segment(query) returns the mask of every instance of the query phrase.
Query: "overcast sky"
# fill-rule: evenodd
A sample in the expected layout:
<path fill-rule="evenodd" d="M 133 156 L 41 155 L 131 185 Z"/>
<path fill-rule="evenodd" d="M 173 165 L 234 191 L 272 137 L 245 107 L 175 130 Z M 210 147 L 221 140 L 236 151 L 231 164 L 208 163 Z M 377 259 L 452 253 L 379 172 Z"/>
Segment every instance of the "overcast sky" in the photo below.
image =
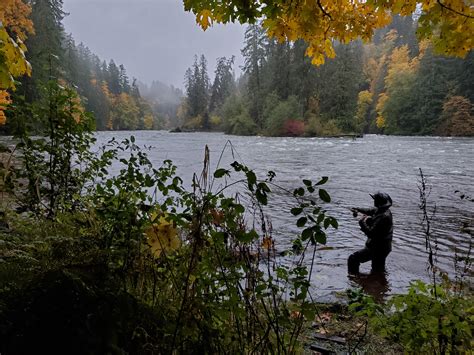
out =
<path fill-rule="evenodd" d="M 237 67 L 242 65 L 241 51 L 245 28 L 238 24 L 220 25 L 210 28 L 204 32 L 195 22 L 195 15 L 184 11 L 182 0 L 64 0 L 64 11 L 69 13 L 64 22 L 66 31 L 72 34 L 77 44 L 82 42 L 101 58 L 107 60 L 113 59 L 118 64 L 124 64 L 129 75 L 149 84 L 155 79 L 182 88 L 186 69 L 192 65 L 194 54 L 204 54 L 208 61 L 209 74 L 213 79 L 216 57 L 236 55 L 236 75 L 240 72 Z"/>

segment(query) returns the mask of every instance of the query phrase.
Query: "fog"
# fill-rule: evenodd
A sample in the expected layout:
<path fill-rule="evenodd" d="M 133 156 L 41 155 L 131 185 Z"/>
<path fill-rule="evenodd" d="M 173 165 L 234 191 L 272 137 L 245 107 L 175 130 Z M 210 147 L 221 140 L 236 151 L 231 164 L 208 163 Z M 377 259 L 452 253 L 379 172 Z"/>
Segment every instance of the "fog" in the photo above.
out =
<path fill-rule="evenodd" d="M 102 59 L 108 61 L 112 58 L 118 65 L 123 63 L 130 77 L 135 77 L 148 85 L 155 79 L 182 89 L 186 69 L 192 65 L 194 55 L 204 54 L 208 61 L 209 76 L 213 77 L 216 58 L 223 56 L 229 57 L 233 55 L 236 57 L 235 64 L 236 75 L 240 72 L 239 67 L 244 63 L 240 51 L 242 47 L 245 28 L 239 24 L 216 25 L 204 32 L 196 23 L 194 14 L 185 12 L 181 0 L 64 0 L 64 10 L 69 14 L 64 21 L 66 32 L 71 33 L 78 44 L 82 42 Z"/>

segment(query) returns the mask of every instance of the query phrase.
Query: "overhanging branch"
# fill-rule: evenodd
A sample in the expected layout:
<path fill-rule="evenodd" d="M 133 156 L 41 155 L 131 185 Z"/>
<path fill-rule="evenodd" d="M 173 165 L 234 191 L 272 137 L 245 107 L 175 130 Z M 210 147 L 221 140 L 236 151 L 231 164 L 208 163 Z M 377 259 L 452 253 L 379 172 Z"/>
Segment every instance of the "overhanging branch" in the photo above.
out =
<path fill-rule="evenodd" d="M 322 12 L 325 16 L 329 17 L 330 20 L 332 20 L 332 18 L 330 14 L 324 9 L 320 1 L 321 0 L 317 0 L 318 7 L 319 7 Z"/>
<path fill-rule="evenodd" d="M 467 18 L 474 19 L 474 16 L 471 16 L 467 14 L 465 14 L 454 9 L 442 3 L 441 0 L 437 0 L 437 3 L 443 8 L 447 10 L 455 13 L 459 15 Z M 319 1 L 318 2 L 319 4 Z"/>

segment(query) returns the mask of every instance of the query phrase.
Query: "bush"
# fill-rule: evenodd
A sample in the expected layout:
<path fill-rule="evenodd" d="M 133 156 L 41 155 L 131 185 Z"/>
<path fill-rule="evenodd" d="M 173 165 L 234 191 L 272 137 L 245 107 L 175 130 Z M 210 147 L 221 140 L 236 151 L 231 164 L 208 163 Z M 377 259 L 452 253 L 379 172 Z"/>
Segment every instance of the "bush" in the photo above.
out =
<path fill-rule="evenodd" d="M 309 115 L 308 122 L 306 126 L 305 134 L 309 136 L 318 136 L 322 137 L 327 136 L 335 136 L 341 134 L 341 130 L 338 128 L 337 123 L 333 120 L 325 121 L 320 117 L 313 114 Z"/>
<path fill-rule="evenodd" d="M 250 116 L 248 110 L 245 106 L 242 98 L 234 94 L 227 98 L 221 110 L 224 126 L 225 133 L 231 134 L 242 135 L 251 135 L 256 134 L 258 130 L 257 126 Z"/>
<path fill-rule="evenodd" d="M 285 130 L 284 126 L 286 121 L 291 120 L 295 120 L 302 115 L 300 115 L 300 109 L 297 98 L 295 96 L 291 96 L 286 100 L 282 100 L 274 93 L 267 96 L 263 112 L 263 115 L 265 122 L 266 133 L 271 136 L 280 136 L 285 134 Z"/>
<path fill-rule="evenodd" d="M 294 136 L 298 137 L 303 135 L 305 127 L 304 128 L 304 123 L 303 121 L 293 120 L 287 120 L 284 124 L 283 131 L 285 136 Z"/>
<path fill-rule="evenodd" d="M 407 294 L 394 296 L 384 307 L 376 306 L 373 302 L 352 304 L 352 309 L 359 309 L 359 314 L 370 314 L 370 326 L 379 334 L 389 338 L 393 341 L 402 345 L 407 353 L 453 354 L 466 353 L 472 348 L 472 333 L 474 314 L 474 302 L 472 295 L 460 294 L 452 290 L 449 282 L 445 283 L 444 287 L 428 285 L 420 281 L 416 281 L 411 284 Z"/>

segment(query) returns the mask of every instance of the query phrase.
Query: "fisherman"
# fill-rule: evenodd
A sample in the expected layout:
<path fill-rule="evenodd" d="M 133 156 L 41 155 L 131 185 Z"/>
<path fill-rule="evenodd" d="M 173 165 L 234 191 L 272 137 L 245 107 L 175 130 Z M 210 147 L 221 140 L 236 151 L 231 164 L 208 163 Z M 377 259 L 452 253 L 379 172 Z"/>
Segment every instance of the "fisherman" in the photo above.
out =
<path fill-rule="evenodd" d="M 388 194 L 378 191 L 375 195 L 370 195 L 374 201 L 374 208 L 351 208 L 355 218 L 360 215 L 359 223 L 361 230 L 365 233 L 368 238 L 364 248 L 350 255 L 348 261 L 348 270 L 349 274 L 358 274 L 360 264 L 372 260 L 372 272 L 383 272 L 385 269 L 385 262 L 386 258 L 391 251 L 391 247 L 393 231 L 393 224 L 391 211 L 389 209 L 392 205 L 392 199 Z"/>

